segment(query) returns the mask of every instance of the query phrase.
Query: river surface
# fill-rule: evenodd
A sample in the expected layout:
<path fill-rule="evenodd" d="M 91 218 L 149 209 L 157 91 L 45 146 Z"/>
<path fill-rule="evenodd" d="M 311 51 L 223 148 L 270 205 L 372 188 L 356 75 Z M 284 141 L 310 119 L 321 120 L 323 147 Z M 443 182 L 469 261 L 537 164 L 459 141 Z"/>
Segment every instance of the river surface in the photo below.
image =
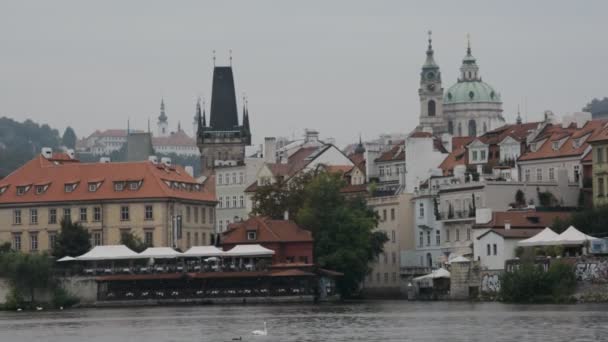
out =
<path fill-rule="evenodd" d="M 126 341 L 157 342 L 163 341 L 230 341 L 241 336 L 243 341 L 443 341 L 449 342 L 468 341 L 608 341 L 608 305 L 509 305 L 493 303 L 419 302 L 393 301 L 367 301 L 354 303 L 313 305 L 244 305 L 128 308 L 112 309 L 77 309 L 61 311 L 21 312 L 0 312 L 0 342 L 39 341 L 66 342 L 101 341 L 119 342 Z M 251 330 L 263 329 L 264 320 L 268 327 L 268 336 L 252 336 Z"/>

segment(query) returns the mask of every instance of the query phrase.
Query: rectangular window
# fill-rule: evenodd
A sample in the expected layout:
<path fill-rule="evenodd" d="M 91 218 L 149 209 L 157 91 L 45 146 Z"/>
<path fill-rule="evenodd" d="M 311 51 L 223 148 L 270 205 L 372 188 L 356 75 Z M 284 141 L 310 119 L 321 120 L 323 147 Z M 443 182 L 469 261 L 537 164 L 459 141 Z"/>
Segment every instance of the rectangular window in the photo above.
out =
<path fill-rule="evenodd" d="M 51 250 L 54 248 L 56 241 L 57 233 L 54 231 L 49 231 L 48 234 L 48 249 Z"/>
<path fill-rule="evenodd" d="M 99 207 L 94 207 L 93 210 L 94 210 L 93 217 L 93 221 L 96 222 L 100 222 L 101 220 L 101 208 Z"/>
<path fill-rule="evenodd" d="M 257 238 L 257 232 L 255 231 L 247 231 L 247 240 L 256 240 Z"/>
<path fill-rule="evenodd" d="M 115 184 L 114 182 L 114 187 L 115 191 L 123 191 L 124 189 L 124 183 L 120 182 L 116 182 Z"/>
<path fill-rule="evenodd" d="M 421 232 L 419 234 L 419 247 L 422 247 L 423 246 L 424 234 L 425 233 Z"/>
<path fill-rule="evenodd" d="M 467 230 L 467 240 L 470 241 L 471 239 L 471 230 L 469 227 Z"/>
<path fill-rule="evenodd" d="M 201 207 L 201 223 L 204 224 L 206 223 L 206 209 L 205 207 Z"/>
<path fill-rule="evenodd" d="M 56 224 L 57 222 L 57 209 L 49 209 L 49 216 L 48 223 L 51 224 Z"/>
<path fill-rule="evenodd" d="M 64 191 L 67 193 L 69 193 L 73 191 L 75 187 L 75 185 L 73 184 L 65 184 L 64 187 Z"/>
<path fill-rule="evenodd" d="M 71 220 L 71 209 L 69 208 L 64 208 L 63 211 L 63 219 L 66 220 Z"/>
<path fill-rule="evenodd" d="M 220 173 L 218 176 L 218 182 L 217 180 L 218 185 L 222 185 L 223 181 L 223 174 Z"/>
<path fill-rule="evenodd" d="M 30 209 L 30 224 L 35 225 L 39 224 L 38 223 L 38 213 L 37 209 Z"/>
<path fill-rule="evenodd" d="M 13 249 L 16 251 L 21 251 L 21 233 L 13 233 L 12 249 Z"/>
<path fill-rule="evenodd" d="M 392 243 L 395 243 L 396 241 L 396 234 L 395 230 L 392 230 L 391 233 L 391 239 Z"/>
<path fill-rule="evenodd" d="M 383 216 L 382 221 L 386 221 L 387 219 L 387 210 L 385 209 L 383 209 Z"/>
<path fill-rule="evenodd" d="M 239 198 L 239 206 L 240 208 L 244 208 L 245 207 L 244 202 L 244 197 L 242 194 Z"/>
<path fill-rule="evenodd" d="M 450 240 L 450 233 L 449 229 L 446 229 L 446 240 L 444 241 L 449 242 Z"/>
<path fill-rule="evenodd" d="M 604 177 L 598 177 L 597 194 L 598 197 L 603 196 L 604 196 Z"/>
<path fill-rule="evenodd" d="M 425 204 L 421 203 L 419 205 L 419 216 L 420 218 L 424 218 L 424 205 Z"/>
<path fill-rule="evenodd" d="M 38 251 L 38 232 L 31 232 L 29 236 L 30 240 L 30 250 L 31 252 L 35 252 Z"/>
<path fill-rule="evenodd" d="M 382 167 L 379 167 L 379 174 L 380 176 L 384 176 L 384 167 L 380 166 Z"/>
<path fill-rule="evenodd" d="M 440 237 L 440 232 L 438 229 L 436 232 L 436 245 L 440 245 L 441 244 Z"/>
<path fill-rule="evenodd" d="M 97 189 L 97 184 L 95 183 L 89 183 L 88 186 L 88 191 L 91 192 L 95 192 Z"/>
<path fill-rule="evenodd" d="M 201 242 L 202 245 L 206 245 L 206 233 L 202 233 Z"/>
<path fill-rule="evenodd" d="M 96 232 L 93 232 L 92 241 L 93 246 L 101 246 L 102 244 L 102 233 L 98 231 L 94 231 Z"/>
<path fill-rule="evenodd" d="M 491 254 L 491 245 L 489 244 L 487 244 L 487 255 L 490 256 Z"/>
<path fill-rule="evenodd" d="M 239 184 L 243 184 L 244 182 L 244 175 L 241 171 L 241 173 L 239 173 Z"/>
<path fill-rule="evenodd" d="M 460 241 L 460 230 L 458 229 L 456 229 L 456 241 Z"/>
<path fill-rule="evenodd" d="M 531 180 L 530 169 L 525 169 L 524 173 L 525 175 L 525 181 L 528 182 Z"/>
<path fill-rule="evenodd" d="M 233 206 L 231 207 L 236 208 L 237 208 L 237 196 L 234 196 L 232 197 L 233 201 Z"/>
<path fill-rule="evenodd" d="M 215 208 L 209 208 L 209 223 L 213 224 L 214 222 L 215 224 L 214 218 L 215 220 L 214 209 Z"/>
<path fill-rule="evenodd" d="M 597 154 L 596 152 L 597 158 L 597 163 L 599 164 L 603 163 L 604 156 L 603 149 L 604 148 L 598 147 L 597 148 Z"/>
<path fill-rule="evenodd" d="M 190 232 L 186 232 L 186 244 L 189 249 L 192 245 L 191 244 L 191 234 Z"/>
<path fill-rule="evenodd" d="M 472 156 L 473 161 L 477 161 L 478 157 L 478 153 L 477 151 L 473 151 L 472 154 L 473 158 Z"/>
<path fill-rule="evenodd" d="M 232 183 L 235 184 L 237 183 L 236 178 L 237 180 L 236 176 L 237 177 L 235 172 L 233 172 L 232 175 Z"/>
<path fill-rule="evenodd" d="M 199 236 L 198 232 L 195 232 L 194 235 L 194 246 L 199 246 Z"/>
<path fill-rule="evenodd" d="M 149 247 L 153 247 L 154 245 L 154 232 L 152 229 L 148 229 L 144 231 L 144 243 Z"/>
<path fill-rule="evenodd" d="M 129 186 L 130 190 L 134 190 L 133 191 L 137 190 L 139 186 L 139 182 L 132 182 L 128 184 L 130 185 Z"/>
<path fill-rule="evenodd" d="M 549 176 L 548 176 L 550 181 L 553 181 L 555 179 L 554 174 L 554 168 L 549 168 Z"/>
<path fill-rule="evenodd" d="M 391 221 L 394 221 L 395 219 L 395 209 L 393 208 L 391 208 Z"/>
<path fill-rule="evenodd" d="M 382 253 L 383 257 L 384 264 L 388 264 L 388 255 L 386 253 Z"/>
<path fill-rule="evenodd" d="M 429 231 L 427 231 L 427 246 L 430 246 L 431 244 L 431 232 Z"/>
<path fill-rule="evenodd" d="M 487 151 L 484 150 L 480 151 L 480 159 L 481 161 L 485 161 L 486 157 L 486 152 Z"/>
<path fill-rule="evenodd" d="M 536 171 L 537 181 L 542 181 L 542 170 L 541 168 L 537 168 Z"/>
<path fill-rule="evenodd" d="M 392 272 L 392 280 L 393 282 L 397 282 L 397 277 L 396 272 Z"/>
<path fill-rule="evenodd" d="M 394 266 L 397 262 L 397 259 L 396 252 L 393 251 L 391 254 L 392 263 Z"/>
<path fill-rule="evenodd" d="M 87 222 L 88 218 L 88 209 L 86 208 L 80 208 L 80 222 Z"/>
<path fill-rule="evenodd" d="M 191 220 L 191 208 L 192 207 L 188 206 L 186 208 L 186 222 L 190 222 Z"/>
<path fill-rule="evenodd" d="M 387 283 L 388 283 L 389 278 L 388 273 L 389 272 L 385 272 L 384 275 L 384 282 Z"/>
<path fill-rule="evenodd" d="M 19 225 L 22 223 L 21 210 L 19 209 L 15 209 L 13 213 L 13 224 L 18 225 Z"/>
<path fill-rule="evenodd" d="M 121 206 L 121 215 L 120 217 L 121 221 L 129 221 L 130 217 L 129 216 L 129 207 L 127 206 Z"/>
<path fill-rule="evenodd" d="M 199 222 L 199 212 L 198 208 L 194 207 L 192 208 L 193 210 L 194 222 L 197 223 Z"/>
<path fill-rule="evenodd" d="M 153 206 L 151 205 L 146 205 L 145 208 L 145 220 L 153 220 Z"/>
<path fill-rule="evenodd" d="M 493 244 L 493 254 L 496 255 L 497 255 L 497 244 Z"/>
<path fill-rule="evenodd" d="M 219 208 L 222 208 L 223 206 L 223 198 L 221 195 L 219 198 L 218 204 Z"/>

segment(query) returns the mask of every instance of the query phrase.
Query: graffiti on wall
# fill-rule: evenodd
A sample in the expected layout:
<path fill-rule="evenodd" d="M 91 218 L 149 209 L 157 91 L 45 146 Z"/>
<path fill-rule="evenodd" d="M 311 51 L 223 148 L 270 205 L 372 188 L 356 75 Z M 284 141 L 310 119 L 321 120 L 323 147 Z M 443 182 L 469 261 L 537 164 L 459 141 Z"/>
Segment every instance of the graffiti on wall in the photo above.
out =
<path fill-rule="evenodd" d="M 576 263 L 575 267 L 575 271 L 576 277 L 578 281 L 608 281 L 608 261 L 604 260 L 591 260 L 587 261 L 581 262 Z"/>
<path fill-rule="evenodd" d="M 481 282 L 481 288 L 482 292 L 489 293 L 498 293 L 500 290 L 500 280 L 498 274 L 486 273 L 482 275 Z"/>

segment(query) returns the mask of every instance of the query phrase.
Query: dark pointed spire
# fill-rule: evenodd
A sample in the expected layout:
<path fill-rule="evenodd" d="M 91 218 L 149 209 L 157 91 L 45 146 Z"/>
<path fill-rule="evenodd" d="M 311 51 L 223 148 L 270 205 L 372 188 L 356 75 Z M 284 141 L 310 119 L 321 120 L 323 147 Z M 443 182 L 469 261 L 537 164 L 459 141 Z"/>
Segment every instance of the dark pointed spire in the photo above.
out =
<path fill-rule="evenodd" d="M 165 109 L 164 98 L 161 98 L 160 111 L 160 115 L 158 118 L 159 122 L 165 122 L 167 121 L 167 117 L 165 111 Z"/>
<path fill-rule="evenodd" d="M 434 59 L 434 51 L 432 45 L 432 32 L 430 29 L 428 32 L 428 45 L 426 53 L 426 60 L 423 66 L 423 69 L 437 69 L 439 68 Z"/>
<path fill-rule="evenodd" d="M 246 97 L 244 103 L 245 103 L 244 108 L 243 126 L 247 132 L 250 132 L 249 116 L 248 111 L 248 101 Z"/>
<path fill-rule="evenodd" d="M 201 134 L 203 130 L 202 116 L 201 109 L 201 100 L 202 99 L 198 98 L 196 106 L 196 114 L 197 132 L 195 132 L 197 136 L 198 135 Z"/>
<path fill-rule="evenodd" d="M 206 119 L 206 108 L 205 103 L 206 105 L 204 98 L 203 101 L 203 111 L 202 122 L 202 126 L 205 127 L 207 126 Z"/>
<path fill-rule="evenodd" d="M 359 142 L 355 148 L 354 153 L 357 154 L 361 154 L 365 153 L 365 148 L 362 142 L 362 138 L 360 133 L 359 138 Z"/>
<path fill-rule="evenodd" d="M 238 121 L 238 112 L 233 74 L 233 69 L 229 66 L 216 66 L 214 69 L 211 101 L 210 120 L 209 127 L 215 131 L 231 131 L 237 129 L 239 125 Z"/>
<path fill-rule="evenodd" d="M 178 121 L 177 132 L 180 132 L 181 130 L 181 123 L 182 122 Z"/>
<path fill-rule="evenodd" d="M 520 108 L 518 104 L 518 108 L 516 122 L 518 124 L 522 124 L 522 119 L 520 113 Z"/>

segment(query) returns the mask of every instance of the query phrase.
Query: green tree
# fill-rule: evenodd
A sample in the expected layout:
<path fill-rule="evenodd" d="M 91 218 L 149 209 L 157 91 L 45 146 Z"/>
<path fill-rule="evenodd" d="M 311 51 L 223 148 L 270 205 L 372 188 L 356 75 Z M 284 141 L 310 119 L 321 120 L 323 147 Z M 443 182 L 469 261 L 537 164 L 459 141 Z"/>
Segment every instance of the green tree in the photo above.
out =
<path fill-rule="evenodd" d="M 552 228 L 558 233 L 562 232 L 570 226 L 574 226 L 583 233 L 595 236 L 604 236 L 608 235 L 608 206 L 597 206 L 599 207 L 588 208 L 584 210 L 573 213 L 568 219 L 561 219 L 557 218 L 554 220 Z"/>
<path fill-rule="evenodd" d="M 305 188 L 320 171 L 311 171 L 302 173 L 291 178 L 287 181 L 281 178 L 275 183 L 260 186 L 254 194 L 252 200 L 256 205 L 252 212 L 256 215 L 266 216 L 275 219 L 282 219 L 286 211 L 290 218 L 295 218 L 303 203 L 305 196 Z"/>
<path fill-rule="evenodd" d="M 12 246 L 10 242 L 6 242 L 0 245 L 0 254 L 3 254 L 12 252 Z"/>
<path fill-rule="evenodd" d="M 65 129 L 65 130 L 62 137 L 62 145 L 72 149 L 75 148 L 77 137 L 74 130 L 69 126 Z"/>
<path fill-rule="evenodd" d="M 83 254 L 87 252 L 91 249 L 90 234 L 80 223 L 74 223 L 69 219 L 62 219 L 60 232 L 57 236 L 55 246 L 53 246 L 53 256 L 58 259 L 67 256 L 75 257 Z"/>
<path fill-rule="evenodd" d="M 345 274 L 336 281 L 341 294 L 347 297 L 356 293 L 360 284 L 369 271 L 369 263 L 375 259 L 383 250 L 383 245 L 388 239 L 385 233 L 372 230 L 377 226 L 378 220 L 376 213 L 367 206 L 362 198 L 347 199 L 339 192 L 345 183 L 339 176 L 325 173 L 319 173 L 304 188 L 303 201 L 296 217 L 297 223 L 312 231 L 315 243 L 314 249 L 316 262 L 320 267 L 334 269 Z"/>
<path fill-rule="evenodd" d="M 46 253 L 39 254 L 7 253 L 0 256 L 0 273 L 7 278 L 15 291 L 14 296 L 18 297 L 24 294 L 29 295 L 30 301 L 35 303 L 35 291 L 38 289 L 50 288 L 53 284 L 52 261 Z"/>
<path fill-rule="evenodd" d="M 500 292 L 502 300 L 509 302 L 527 303 L 536 302 L 560 302 L 569 301 L 575 289 L 576 283 L 576 279 L 573 266 L 567 264 L 562 262 L 554 262 L 545 273 L 540 265 L 536 265 L 530 260 L 524 260 L 518 269 L 504 273 L 501 277 L 501 288 Z"/>
<path fill-rule="evenodd" d="M 515 203 L 520 207 L 525 207 L 526 205 L 526 200 L 524 192 L 520 189 L 518 189 L 515 195 Z"/>
<path fill-rule="evenodd" d="M 130 249 L 138 253 L 139 253 L 145 250 L 148 246 L 137 236 L 131 232 L 126 232 L 121 235 L 121 243 Z"/>

